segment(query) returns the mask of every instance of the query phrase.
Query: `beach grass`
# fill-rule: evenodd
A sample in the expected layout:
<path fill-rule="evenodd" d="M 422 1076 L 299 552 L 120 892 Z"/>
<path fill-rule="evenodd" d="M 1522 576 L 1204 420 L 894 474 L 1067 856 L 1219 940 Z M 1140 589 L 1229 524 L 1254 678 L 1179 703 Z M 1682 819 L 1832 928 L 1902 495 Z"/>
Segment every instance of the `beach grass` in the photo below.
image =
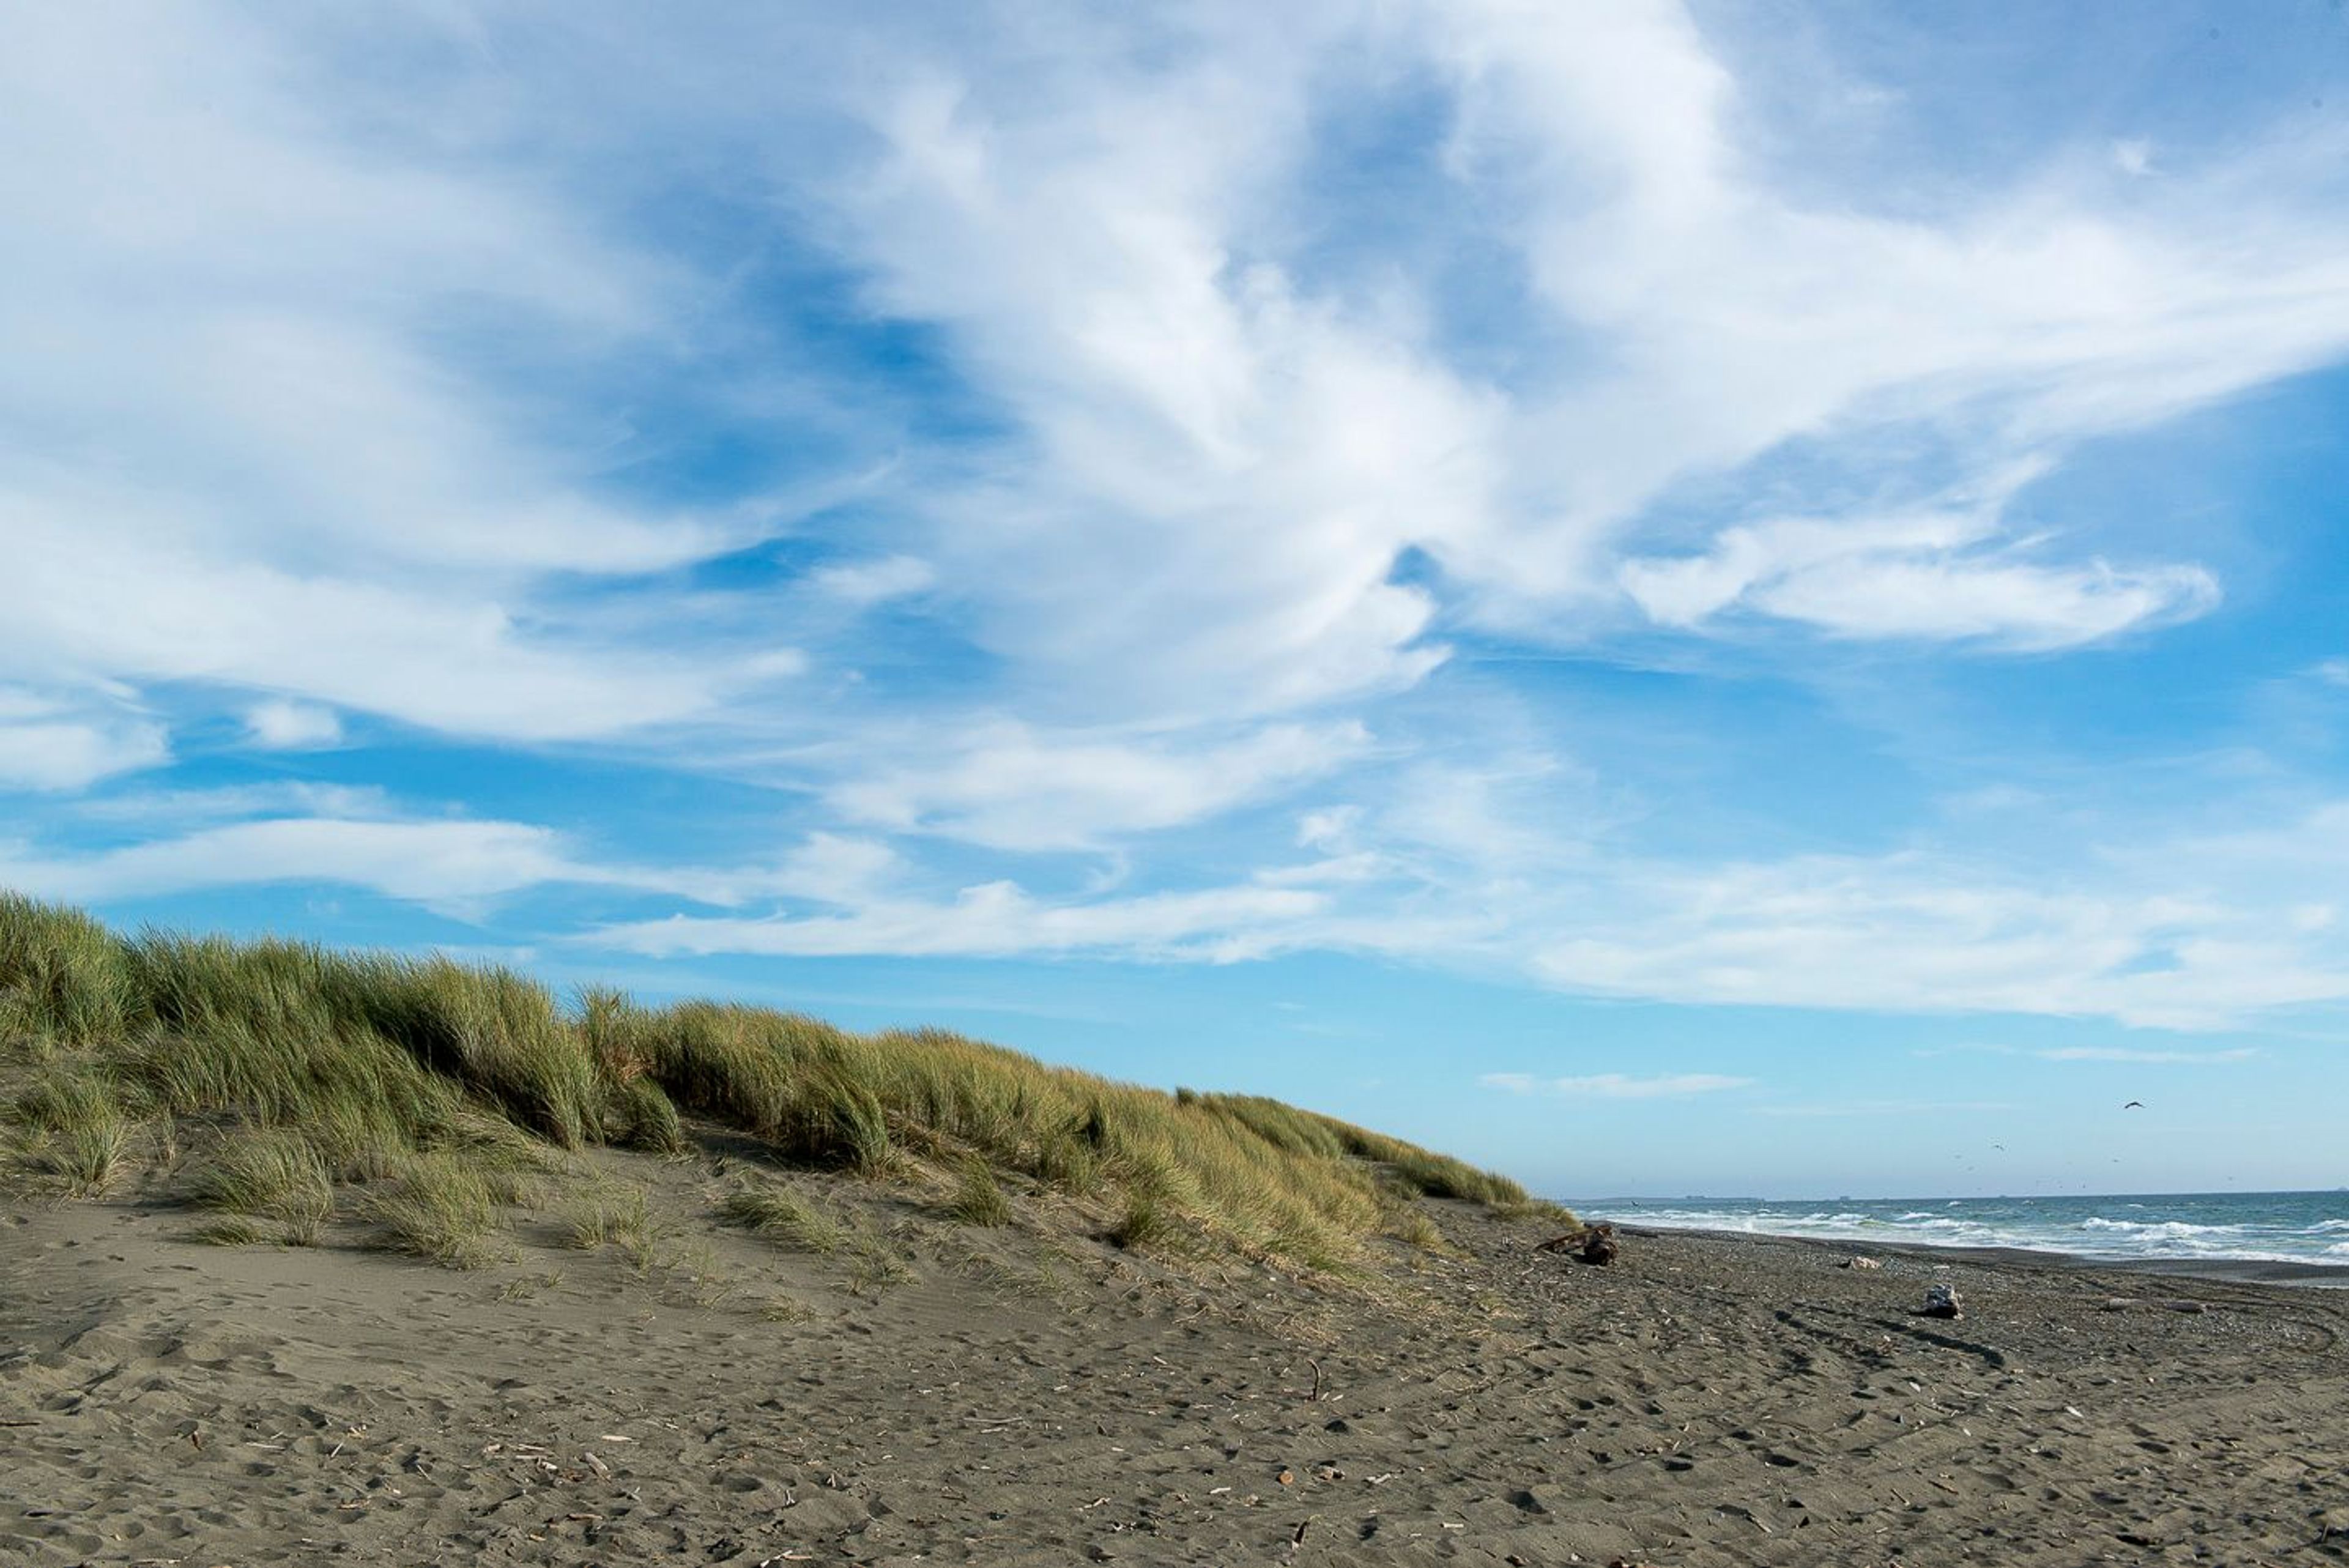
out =
<path fill-rule="evenodd" d="M 457 1268 L 480 1267 L 498 1254 L 492 1237 L 502 1212 L 491 1171 L 449 1150 L 415 1155 L 395 1189 L 371 1202 L 368 1214 L 379 1227 L 381 1246 Z"/>
<path fill-rule="evenodd" d="M 1013 1208 L 992 1168 L 980 1159 L 970 1159 L 962 1166 L 954 1196 L 945 1208 L 949 1217 L 963 1223 L 989 1228 L 1009 1224 L 1013 1217 Z"/>
<path fill-rule="evenodd" d="M 79 910 L 0 892 L 0 1115 L 15 1163 L 77 1192 L 102 1190 L 122 1177 L 144 1127 L 171 1127 L 199 1140 L 199 1160 L 183 1195 L 218 1218 L 261 1222 L 285 1239 L 313 1239 L 352 1185 L 372 1189 L 347 1212 L 374 1220 L 384 1244 L 448 1263 L 480 1261 L 514 1206 L 543 1204 L 565 1153 L 611 1146 L 678 1157 L 716 1137 L 755 1139 L 766 1161 L 884 1183 L 921 1177 L 952 1185 L 948 1212 L 972 1225 L 1005 1223 L 1013 1188 L 1074 1208 L 1119 1246 L 1220 1251 L 1339 1269 L 1380 1233 L 1418 1233 L 1397 1214 L 1420 1196 L 1465 1200 L 1506 1213 L 1537 1207 L 1508 1179 L 1328 1116 L 1259 1096 L 1158 1090 L 1113 1082 L 937 1029 L 856 1033 L 799 1013 L 702 1000 L 648 1006 L 607 988 L 564 998 L 516 971 L 429 957 L 345 952 L 284 940 L 112 932 Z M 787 1212 L 799 1200 L 771 1184 L 727 1196 L 728 1217 L 799 1245 L 816 1231 Z M 627 1244 L 624 1211 L 595 1219 L 604 1239 Z"/>
<path fill-rule="evenodd" d="M 274 1220 L 283 1228 L 276 1233 L 292 1244 L 314 1244 L 336 1207 L 335 1182 L 326 1157 L 311 1139 L 285 1129 L 247 1127 L 221 1141 L 210 1158 L 191 1179 L 189 1195 L 196 1204 L 226 1216 L 251 1220 Z"/>
<path fill-rule="evenodd" d="M 789 1249 L 815 1253 L 831 1253 L 846 1243 L 848 1233 L 839 1221 L 806 1199 L 773 1182 L 761 1182 L 735 1188 L 720 1202 L 720 1210 L 730 1221 L 757 1232 Z"/>

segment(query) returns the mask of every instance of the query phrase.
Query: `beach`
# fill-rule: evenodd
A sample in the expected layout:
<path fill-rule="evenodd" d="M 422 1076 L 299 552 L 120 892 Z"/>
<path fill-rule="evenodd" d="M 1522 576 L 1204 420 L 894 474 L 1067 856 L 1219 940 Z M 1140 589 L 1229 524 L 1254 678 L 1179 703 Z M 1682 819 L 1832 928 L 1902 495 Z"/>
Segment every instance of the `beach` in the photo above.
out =
<path fill-rule="evenodd" d="M 134 1199 L 14 1205 L 0 1231 L 0 1555 L 35 1564 L 485 1562 L 1570 1563 L 2314 1563 L 2349 1561 L 2349 1369 L 2340 1340 L 2349 1293 L 2054 1262 L 1630 1229 L 1611 1266 L 1537 1250 L 1546 1224 L 1424 1199 L 1446 1249 L 1387 1248 L 1355 1281 L 1297 1280 L 1254 1264 L 1164 1259 L 1039 1226 L 952 1227 L 878 1189 L 857 1192 L 890 1238 L 886 1265 L 794 1252 L 689 1220 L 701 1172 L 670 1161 L 656 1198 L 679 1219 L 664 1247 L 575 1251 L 523 1226 L 492 1267 L 454 1272 L 348 1247 L 198 1246 L 186 1210 Z M 1953 1285 L 1966 1315 L 1943 1322 L 1916 1313 L 1930 1284 Z"/>

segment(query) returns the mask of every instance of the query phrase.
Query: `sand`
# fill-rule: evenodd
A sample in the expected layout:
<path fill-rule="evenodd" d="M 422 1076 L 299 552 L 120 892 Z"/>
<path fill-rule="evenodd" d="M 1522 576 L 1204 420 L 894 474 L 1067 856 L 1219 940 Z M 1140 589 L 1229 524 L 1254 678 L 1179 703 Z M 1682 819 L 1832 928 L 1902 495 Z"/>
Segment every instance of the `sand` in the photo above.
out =
<path fill-rule="evenodd" d="M 506 1263 L 459 1273 L 357 1249 L 356 1230 L 305 1250 L 199 1246 L 188 1213 L 133 1200 L 16 1205 L 0 1220 L 0 1560 L 59 1563 L 2314 1563 L 2349 1560 L 2349 1366 L 2339 1340 L 2349 1293 L 2061 1266 L 2042 1260 L 1873 1251 L 1878 1269 L 1844 1268 L 1847 1248 L 1630 1231 L 1619 1262 L 1601 1269 L 1532 1250 L 1541 1229 L 1432 1204 L 1459 1256 L 1418 1262 L 1399 1245 L 1382 1265 L 1378 1303 L 1242 1268 L 1204 1280 L 1043 1224 L 980 1231 L 873 1196 L 906 1278 L 709 1227 L 690 1168 L 666 1167 L 658 1203 L 676 1229 L 638 1267 L 621 1251 L 572 1252 L 525 1222 Z M 1949 1324 L 1912 1314 L 1930 1282 L 1954 1283 L 1968 1314 Z"/>

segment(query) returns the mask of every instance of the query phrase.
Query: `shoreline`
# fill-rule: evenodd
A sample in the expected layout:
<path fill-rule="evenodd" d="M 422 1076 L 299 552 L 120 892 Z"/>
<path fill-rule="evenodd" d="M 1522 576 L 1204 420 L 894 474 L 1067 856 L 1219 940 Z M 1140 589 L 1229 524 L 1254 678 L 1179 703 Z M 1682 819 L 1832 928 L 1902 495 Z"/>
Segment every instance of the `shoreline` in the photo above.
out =
<path fill-rule="evenodd" d="M 1644 1223 L 1635 1220 L 1615 1220 L 1619 1232 L 1650 1238 L 1692 1236 L 1724 1241 L 1785 1243 L 1847 1254 L 1902 1257 L 1926 1262 L 1959 1261 L 2018 1268 L 2093 1272 L 2101 1271 L 2308 1289 L 2349 1289 L 2349 1266 L 2292 1260 L 2194 1258 L 2111 1258 L 2039 1248 L 1839 1238 Z"/>

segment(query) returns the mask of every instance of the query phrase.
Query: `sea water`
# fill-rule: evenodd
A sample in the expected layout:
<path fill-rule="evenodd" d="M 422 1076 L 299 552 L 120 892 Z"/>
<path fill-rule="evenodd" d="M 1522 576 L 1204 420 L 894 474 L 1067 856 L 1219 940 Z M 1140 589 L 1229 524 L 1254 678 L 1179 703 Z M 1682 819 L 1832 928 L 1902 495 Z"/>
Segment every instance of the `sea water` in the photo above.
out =
<path fill-rule="evenodd" d="M 1573 1205 L 1582 1213 L 1631 1224 L 1928 1246 L 2022 1248 L 2112 1261 L 2189 1260 L 2308 1263 L 2349 1268 L 2349 1189 L 2320 1192 L 2186 1194 L 1793 1201 L 1695 1198 L 1677 1200 L 1618 1199 Z"/>

